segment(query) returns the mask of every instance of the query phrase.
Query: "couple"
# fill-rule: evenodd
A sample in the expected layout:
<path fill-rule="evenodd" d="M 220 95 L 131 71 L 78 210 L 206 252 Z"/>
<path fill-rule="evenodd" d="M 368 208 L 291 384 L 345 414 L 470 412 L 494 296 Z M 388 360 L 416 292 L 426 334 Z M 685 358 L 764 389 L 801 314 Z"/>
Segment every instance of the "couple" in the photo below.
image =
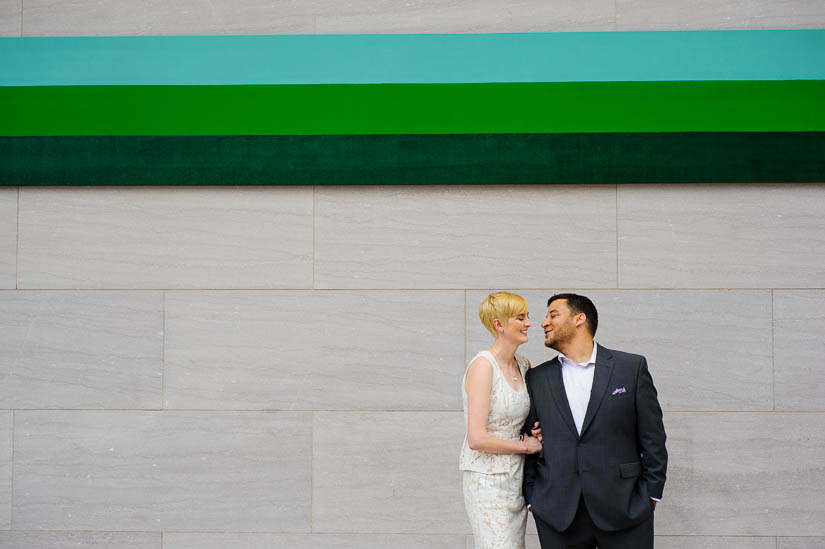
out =
<path fill-rule="evenodd" d="M 494 345 L 471 360 L 464 377 L 464 407 L 467 432 L 460 458 L 465 505 L 473 530 L 476 549 L 523 549 L 528 508 L 533 514 L 542 548 L 648 549 L 653 547 L 653 510 L 663 494 L 667 461 L 664 426 L 656 391 L 644 357 L 602 347 L 594 342 L 598 319 L 594 304 L 586 297 L 574 294 L 556 294 L 549 299 L 544 321 L 545 345 L 559 352 L 559 356 L 532 369 L 528 360 L 515 351 L 526 340 L 530 324 L 527 301 L 514 293 L 500 292 L 488 295 L 479 306 L 479 318 L 495 339 Z"/>

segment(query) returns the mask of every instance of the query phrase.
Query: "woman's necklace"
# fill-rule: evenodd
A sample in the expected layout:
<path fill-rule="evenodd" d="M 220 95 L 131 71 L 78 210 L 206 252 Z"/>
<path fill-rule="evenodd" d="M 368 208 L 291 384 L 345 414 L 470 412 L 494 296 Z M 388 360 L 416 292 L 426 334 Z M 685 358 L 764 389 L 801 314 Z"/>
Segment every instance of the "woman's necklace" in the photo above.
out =
<path fill-rule="evenodd" d="M 517 371 L 520 375 L 520 372 L 517 366 L 513 371 L 512 373 L 512 377 L 513 381 L 517 383 L 520 381 L 520 376 L 516 373 Z M 501 363 L 499 359 L 495 354 L 490 351 L 491 353 L 499 364 Z"/>

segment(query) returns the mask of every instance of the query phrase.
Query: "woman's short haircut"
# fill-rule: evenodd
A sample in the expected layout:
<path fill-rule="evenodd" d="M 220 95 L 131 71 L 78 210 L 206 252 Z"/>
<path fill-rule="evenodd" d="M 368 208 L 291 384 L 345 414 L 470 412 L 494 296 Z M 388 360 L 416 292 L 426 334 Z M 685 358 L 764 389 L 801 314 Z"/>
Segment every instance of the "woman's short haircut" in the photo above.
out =
<path fill-rule="evenodd" d="M 503 324 L 507 323 L 509 319 L 524 314 L 528 314 L 528 305 L 525 299 L 519 295 L 508 292 L 498 292 L 489 294 L 480 304 L 478 313 L 480 320 L 487 330 L 495 337 L 498 335 L 493 322 L 496 318 Z"/>

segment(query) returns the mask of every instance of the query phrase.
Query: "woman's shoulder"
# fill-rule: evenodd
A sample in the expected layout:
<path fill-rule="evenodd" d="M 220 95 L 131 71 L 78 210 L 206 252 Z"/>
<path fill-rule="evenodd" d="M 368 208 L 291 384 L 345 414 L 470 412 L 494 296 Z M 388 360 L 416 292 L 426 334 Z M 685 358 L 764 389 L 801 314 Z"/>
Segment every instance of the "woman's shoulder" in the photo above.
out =
<path fill-rule="evenodd" d="M 490 352 L 486 350 L 482 350 L 473 357 L 468 364 L 468 368 L 476 364 L 484 365 L 482 367 L 492 367 L 494 362 L 494 358 Z"/>
<path fill-rule="evenodd" d="M 493 360 L 488 351 L 481 351 L 474 356 L 472 360 L 468 363 L 466 370 L 467 372 L 492 374 L 493 368 Z"/>

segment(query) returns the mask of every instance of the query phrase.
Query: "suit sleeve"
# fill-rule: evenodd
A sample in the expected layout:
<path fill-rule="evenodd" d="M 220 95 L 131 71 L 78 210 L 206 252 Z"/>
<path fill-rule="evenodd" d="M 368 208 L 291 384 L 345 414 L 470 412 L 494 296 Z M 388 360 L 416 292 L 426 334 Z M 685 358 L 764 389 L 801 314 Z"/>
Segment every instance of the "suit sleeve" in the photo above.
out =
<path fill-rule="evenodd" d="M 637 424 L 637 437 L 642 456 L 642 478 L 646 482 L 649 496 L 658 499 L 662 499 L 666 476 L 667 463 L 668 457 L 666 447 L 666 435 L 663 423 L 663 415 L 652 378 L 649 372 L 646 359 L 642 357 L 638 375 L 636 392 Z"/>
<path fill-rule="evenodd" d="M 535 478 L 536 461 L 541 454 L 527 454 L 525 457 L 523 480 L 523 494 L 528 505 L 531 504 L 532 491 Z M 522 430 L 525 436 L 529 436 L 533 424 L 538 420 L 535 407 L 533 395 L 531 389 L 531 385 L 528 380 L 527 389 L 530 400 L 530 410 Z M 528 371 L 526 378 L 529 380 L 531 371 Z"/>

